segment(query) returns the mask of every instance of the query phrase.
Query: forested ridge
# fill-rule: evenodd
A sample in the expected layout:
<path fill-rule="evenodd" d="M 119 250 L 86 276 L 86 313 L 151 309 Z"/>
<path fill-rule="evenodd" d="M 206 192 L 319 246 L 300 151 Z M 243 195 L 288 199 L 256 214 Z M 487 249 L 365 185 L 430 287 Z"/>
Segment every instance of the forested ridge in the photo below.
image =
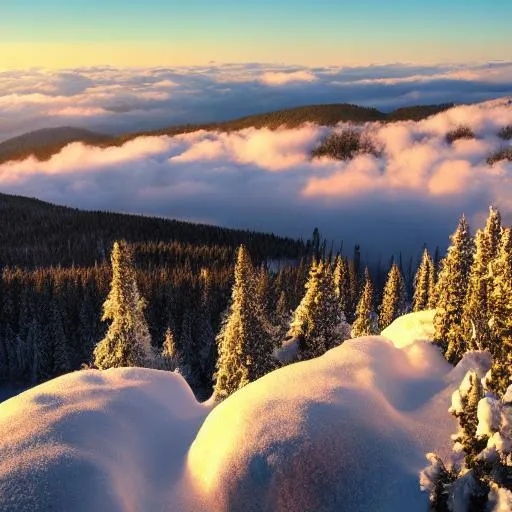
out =
<path fill-rule="evenodd" d="M 232 281 L 235 251 L 241 243 L 248 247 L 257 264 L 282 260 L 296 262 L 307 257 L 309 249 L 304 242 L 266 234 L 183 222 L 159 218 L 103 212 L 88 212 L 50 204 L 36 199 L 0 194 L 0 261 L 3 271 L 0 293 L 2 304 L 0 319 L 0 379 L 23 383 L 36 383 L 80 367 L 82 363 L 90 363 L 94 346 L 104 335 L 107 325 L 101 321 L 101 307 L 107 295 L 111 277 L 110 254 L 114 240 L 125 239 L 135 254 L 137 281 L 148 305 L 146 315 L 154 345 L 161 346 L 166 329 L 170 327 L 180 346 L 191 344 L 198 329 L 197 319 L 208 323 L 207 329 L 213 333 L 219 329 L 221 315 L 227 304 Z M 281 271 L 279 280 L 296 281 L 300 266 Z M 197 376 L 200 385 L 211 382 L 211 374 Z M 300 296 L 303 284 L 300 280 L 292 285 Z M 202 317 L 205 303 L 208 309 L 208 318 Z M 291 305 L 297 300 L 290 296 Z"/>
<path fill-rule="evenodd" d="M 244 117 L 230 121 L 211 123 L 178 125 L 160 129 L 129 133 L 117 136 L 112 136 L 72 127 L 63 127 L 38 130 L 0 142 L 0 163 L 19 160 L 34 156 L 39 160 L 47 160 L 70 142 L 82 142 L 88 145 L 102 147 L 119 146 L 140 136 L 171 136 L 203 130 L 210 131 L 230 132 L 250 128 L 266 128 L 274 130 L 280 127 L 296 128 L 306 123 L 312 123 L 324 126 L 333 126 L 341 122 L 351 122 L 360 123 L 376 121 L 387 122 L 410 120 L 417 121 L 451 108 L 454 104 L 422 105 L 399 108 L 386 114 L 374 108 L 341 103 L 339 104 L 308 105 Z"/>

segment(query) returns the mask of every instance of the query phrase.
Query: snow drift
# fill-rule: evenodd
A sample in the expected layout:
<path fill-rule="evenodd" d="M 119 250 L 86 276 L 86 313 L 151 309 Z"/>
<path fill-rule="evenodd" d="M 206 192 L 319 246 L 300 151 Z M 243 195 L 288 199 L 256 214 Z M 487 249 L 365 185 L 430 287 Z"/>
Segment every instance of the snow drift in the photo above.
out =
<path fill-rule="evenodd" d="M 247 511 L 428 510 L 427 495 L 419 491 L 418 473 L 425 465 L 425 452 L 448 453 L 451 433 L 456 429 L 454 421 L 447 411 L 451 396 L 468 367 L 482 365 L 482 358 L 474 354 L 462 361 L 460 368 L 453 369 L 427 340 L 429 326 L 422 314 L 399 320 L 403 328 L 392 326 L 385 334 L 393 340 L 377 336 L 347 341 L 318 359 L 289 365 L 247 386 L 211 410 L 211 405 L 199 405 L 181 377 L 167 372 L 138 369 L 76 372 L 32 389 L 0 405 L 0 510 L 23 510 L 188 511 Z"/>

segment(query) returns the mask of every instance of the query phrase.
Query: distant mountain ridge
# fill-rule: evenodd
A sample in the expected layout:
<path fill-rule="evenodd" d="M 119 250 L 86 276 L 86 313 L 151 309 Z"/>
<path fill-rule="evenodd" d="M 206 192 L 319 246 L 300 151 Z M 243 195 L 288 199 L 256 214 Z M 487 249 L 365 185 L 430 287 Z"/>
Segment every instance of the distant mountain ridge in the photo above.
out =
<path fill-rule="evenodd" d="M 6 140 L 0 143 L 0 162 L 4 162 L 8 160 L 18 160 L 33 155 L 42 160 L 49 159 L 54 153 L 55 148 L 61 148 L 73 142 L 82 142 L 87 144 L 96 145 L 106 143 L 114 137 L 86 129 L 69 126 L 54 128 L 45 128 L 26 133 Z"/>
<path fill-rule="evenodd" d="M 268 128 L 274 130 L 280 127 L 295 128 L 309 122 L 324 126 L 333 126 L 340 122 L 356 122 L 360 123 L 377 121 L 388 122 L 407 120 L 420 120 L 453 107 L 453 104 L 425 105 L 404 107 L 385 113 L 371 107 L 364 107 L 351 104 L 338 104 L 309 105 L 248 116 L 229 121 L 214 123 L 177 125 L 162 129 L 137 132 L 116 136 L 112 136 L 80 128 L 72 127 L 47 128 L 31 132 L 0 142 L 0 164 L 9 161 L 22 160 L 32 156 L 43 162 L 72 142 L 77 142 L 100 147 L 119 146 L 130 140 L 142 136 L 173 136 L 200 130 L 229 132 L 249 128 Z"/>

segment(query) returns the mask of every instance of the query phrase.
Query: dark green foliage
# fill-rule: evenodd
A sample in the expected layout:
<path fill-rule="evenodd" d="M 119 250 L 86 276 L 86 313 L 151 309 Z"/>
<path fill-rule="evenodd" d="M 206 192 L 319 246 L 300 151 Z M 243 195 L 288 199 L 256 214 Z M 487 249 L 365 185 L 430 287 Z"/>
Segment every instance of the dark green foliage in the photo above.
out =
<path fill-rule="evenodd" d="M 0 163 L 11 160 L 21 160 L 31 155 L 35 156 L 39 161 L 49 160 L 51 156 L 67 145 L 73 142 L 82 142 L 89 145 L 98 145 L 107 143 L 113 138 L 110 136 L 93 132 L 85 129 L 73 127 L 62 127 L 58 128 L 50 128 L 33 131 L 7 140 L 0 143 Z"/>
<path fill-rule="evenodd" d="M 328 157 L 332 159 L 341 160 L 349 160 L 360 154 L 370 154 L 378 157 L 379 152 L 374 144 L 368 134 L 362 133 L 355 129 L 350 128 L 339 131 L 332 132 L 323 139 L 318 146 L 313 149 L 311 154 L 312 158 Z"/>
<path fill-rule="evenodd" d="M 53 266 L 89 266 L 108 261 L 111 248 L 115 240 L 124 239 L 133 246 L 138 267 L 170 265 L 182 267 L 188 266 L 193 270 L 214 265 L 221 267 L 231 266 L 236 248 L 242 243 L 248 248 L 255 263 L 260 264 L 265 258 L 299 258 L 306 249 L 302 242 L 273 235 L 190 223 L 161 218 L 119 214 L 107 212 L 90 212 L 54 205 L 34 199 L 0 194 L 0 224 L 2 228 L 2 242 L 0 246 L 0 264 L 4 266 L 19 266 L 25 268 L 35 268 Z"/>
<path fill-rule="evenodd" d="M 457 140 L 464 139 L 475 139 L 475 134 L 469 126 L 460 126 L 450 131 L 446 135 L 446 140 L 450 145 Z"/>
<path fill-rule="evenodd" d="M 425 105 L 405 107 L 399 108 L 387 114 L 386 119 L 388 121 L 407 121 L 405 120 L 419 121 L 428 117 L 445 111 L 453 107 L 454 103 L 446 103 L 448 104 L 430 105 Z"/>
<path fill-rule="evenodd" d="M 509 125 L 504 127 L 499 131 L 498 136 L 504 140 L 512 140 L 512 125 Z"/>
<path fill-rule="evenodd" d="M 512 161 L 512 147 L 504 147 L 489 155 L 487 159 L 487 164 L 492 165 L 500 161 L 506 160 L 508 161 Z"/>
<path fill-rule="evenodd" d="M 151 218 L 96 212 L 83 212 L 26 198 L 0 195 L 0 218 L 2 222 L 2 243 L 0 247 L 0 262 L 4 268 L 0 284 L 0 380 L 24 383 L 37 383 L 54 377 L 67 370 L 79 369 L 83 363 L 90 363 L 94 346 L 105 336 L 106 324 L 101 321 L 101 307 L 107 295 L 112 274 L 108 259 L 113 239 L 126 235 L 134 252 L 138 287 L 148 304 L 145 314 L 155 347 L 159 352 L 167 327 L 171 326 L 179 349 L 180 342 L 191 339 L 186 351 L 187 362 L 196 392 L 205 397 L 210 389 L 216 358 L 215 333 L 219 331 L 222 313 L 227 305 L 233 278 L 233 258 L 237 243 L 244 239 L 254 253 L 254 261 L 284 258 L 288 263 L 276 274 L 269 275 L 269 304 L 278 299 L 281 291 L 286 291 L 287 307 L 295 308 L 301 298 L 307 263 L 293 265 L 307 250 L 304 243 L 275 236 Z"/>

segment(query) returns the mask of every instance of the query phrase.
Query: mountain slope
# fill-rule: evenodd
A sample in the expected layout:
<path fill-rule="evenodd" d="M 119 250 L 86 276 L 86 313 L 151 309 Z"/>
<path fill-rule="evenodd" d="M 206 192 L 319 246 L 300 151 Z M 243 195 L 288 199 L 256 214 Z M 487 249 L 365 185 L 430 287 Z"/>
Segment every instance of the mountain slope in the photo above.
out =
<path fill-rule="evenodd" d="M 0 224 L 2 228 L 0 248 L 0 265 L 18 266 L 27 268 L 77 265 L 88 266 L 107 259 L 114 239 L 125 239 L 130 242 L 156 245 L 151 251 L 158 255 L 158 244 L 176 242 L 193 246 L 204 246 L 210 250 L 222 247 L 232 252 L 240 244 L 246 244 L 256 261 L 267 258 L 296 257 L 305 249 L 302 242 L 269 234 L 229 229 L 162 218 L 97 211 L 85 211 L 56 205 L 25 197 L 0 194 Z"/>
<path fill-rule="evenodd" d="M 244 117 L 230 121 L 216 123 L 179 125 L 162 129 L 131 133 L 113 137 L 78 128 L 68 127 L 38 130 L 0 143 L 0 164 L 12 160 L 21 160 L 33 155 L 40 160 L 48 159 L 69 143 L 78 141 L 89 145 L 105 147 L 121 145 L 128 141 L 141 136 L 170 136 L 202 130 L 231 132 L 248 128 L 268 128 L 274 130 L 282 126 L 294 128 L 308 122 L 326 126 L 333 126 L 340 122 L 371 122 L 375 121 L 388 122 L 400 120 L 419 120 L 452 107 L 452 104 L 413 106 L 398 109 L 389 113 L 384 113 L 374 108 L 347 104 L 327 104 L 303 106 Z"/>
<path fill-rule="evenodd" d="M 56 128 L 46 128 L 34 131 L 0 142 L 0 161 L 17 160 L 33 155 L 40 160 L 47 160 L 59 149 L 70 143 L 79 141 L 90 145 L 103 144 L 108 142 L 112 137 L 108 135 L 97 133 L 86 129 L 73 127 L 60 127 Z"/>

